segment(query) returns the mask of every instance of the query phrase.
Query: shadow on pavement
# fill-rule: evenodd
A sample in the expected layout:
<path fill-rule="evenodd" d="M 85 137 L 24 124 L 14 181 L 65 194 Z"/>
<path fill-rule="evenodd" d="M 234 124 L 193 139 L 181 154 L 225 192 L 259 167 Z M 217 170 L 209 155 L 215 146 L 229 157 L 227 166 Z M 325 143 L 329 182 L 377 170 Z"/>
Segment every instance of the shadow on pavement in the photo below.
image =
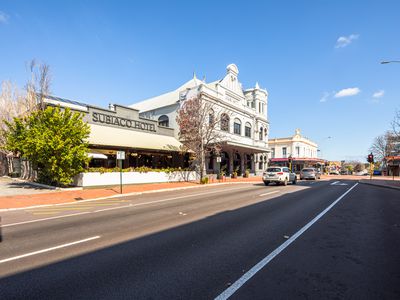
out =
<path fill-rule="evenodd" d="M 266 200 L 234 210 L 227 210 L 199 220 L 130 240 L 85 254 L 0 279 L 0 299 L 31 299 L 212 299 L 226 288 L 263 257 L 285 241 L 284 235 L 292 235 L 331 203 L 346 190 L 343 186 L 320 191 L 324 194 L 310 193 L 313 189 L 306 189 Z M 120 231 L 127 233 L 138 229 L 126 216 L 122 216 L 119 225 Z M 102 238 L 112 238 L 113 232 L 106 232 Z M 348 189 L 355 181 L 347 181 Z M 105 225 L 112 221 L 99 217 L 104 219 Z M 134 218 L 136 214 L 132 213 L 129 217 Z M 291 220 L 286 223 L 281 220 Z M 258 186 L 265 184 L 254 184 Z"/>

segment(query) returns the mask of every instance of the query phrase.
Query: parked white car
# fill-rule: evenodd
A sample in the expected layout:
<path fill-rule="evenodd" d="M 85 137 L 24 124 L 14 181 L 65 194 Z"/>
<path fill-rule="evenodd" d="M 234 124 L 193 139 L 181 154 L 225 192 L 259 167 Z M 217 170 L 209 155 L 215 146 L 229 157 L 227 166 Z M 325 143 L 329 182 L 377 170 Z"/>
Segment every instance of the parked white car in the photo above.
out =
<path fill-rule="evenodd" d="M 354 175 L 360 176 L 364 176 L 369 174 L 368 170 L 362 170 L 364 171 L 355 172 Z"/>
<path fill-rule="evenodd" d="M 297 175 L 294 173 L 290 172 L 289 168 L 285 167 L 275 166 L 277 167 L 270 166 L 272 167 L 267 168 L 265 172 L 263 174 L 263 181 L 265 185 L 269 185 L 269 183 L 273 182 L 277 184 L 277 185 L 280 184 L 287 185 L 288 182 L 292 182 L 290 183 L 295 184 L 297 183 Z"/>

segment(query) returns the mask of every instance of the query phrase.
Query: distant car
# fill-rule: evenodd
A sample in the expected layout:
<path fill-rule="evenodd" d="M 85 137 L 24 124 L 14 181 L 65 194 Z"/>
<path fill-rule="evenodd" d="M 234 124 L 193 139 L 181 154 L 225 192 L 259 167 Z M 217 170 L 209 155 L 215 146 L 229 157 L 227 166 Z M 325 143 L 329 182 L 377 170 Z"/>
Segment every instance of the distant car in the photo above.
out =
<path fill-rule="evenodd" d="M 290 172 L 289 168 L 277 166 L 278 167 L 271 167 L 267 168 L 263 174 L 263 181 L 265 185 L 268 185 L 273 182 L 277 184 L 287 185 L 288 182 L 292 182 L 290 183 L 295 184 L 297 183 L 297 175 L 294 173 Z"/>
<path fill-rule="evenodd" d="M 363 170 L 363 171 L 356 172 L 355 175 L 360 176 L 365 176 L 369 174 L 367 170 Z"/>
<path fill-rule="evenodd" d="M 320 179 L 321 174 L 314 168 L 305 168 L 301 170 L 300 174 L 300 178 L 301 180 L 306 179 L 311 179 L 315 180 Z"/>
<path fill-rule="evenodd" d="M 332 170 L 328 172 L 330 173 L 328 174 L 335 175 L 340 175 L 338 171 L 336 170 Z"/>

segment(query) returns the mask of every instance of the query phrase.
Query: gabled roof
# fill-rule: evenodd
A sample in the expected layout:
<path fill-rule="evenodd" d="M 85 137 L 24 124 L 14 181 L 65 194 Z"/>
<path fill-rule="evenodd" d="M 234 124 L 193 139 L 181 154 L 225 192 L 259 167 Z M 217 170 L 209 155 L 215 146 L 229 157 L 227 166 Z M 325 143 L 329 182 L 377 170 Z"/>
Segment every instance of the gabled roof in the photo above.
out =
<path fill-rule="evenodd" d="M 142 112 L 142 111 L 146 111 L 161 107 L 163 107 L 174 104 L 178 102 L 180 98 L 180 92 L 187 90 L 185 89 L 190 89 L 199 85 L 204 82 L 198 79 L 194 76 L 193 78 L 175 90 L 140 102 L 128 106 L 137 109 Z"/>

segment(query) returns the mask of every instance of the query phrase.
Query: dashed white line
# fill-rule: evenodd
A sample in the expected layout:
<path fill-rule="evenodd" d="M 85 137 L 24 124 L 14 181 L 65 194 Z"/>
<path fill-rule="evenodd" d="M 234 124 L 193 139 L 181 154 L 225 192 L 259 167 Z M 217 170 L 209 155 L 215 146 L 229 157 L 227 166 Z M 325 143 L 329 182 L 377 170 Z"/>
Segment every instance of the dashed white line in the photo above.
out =
<path fill-rule="evenodd" d="M 15 260 L 39 254 L 55 250 L 67 247 L 86 242 L 100 238 L 100 236 L 95 236 L 93 237 L 92 237 L 65 244 L 60 245 L 53 247 L 37 251 L 32 252 L 17 256 L 8 258 L 6 259 L 0 260 L 0 264 Z"/>
<path fill-rule="evenodd" d="M 26 224 L 44 221 L 63 218 L 76 216 L 85 214 L 89 214 L 118 209 L 129 208 L 146 205 L 170 201 L 184 198 L 188 198 L 198 196 L 217 193 L 224 192 L 226 192 L 225 188 L 224 190 L 210 191 L 211 192 L 193 194 L 180 196 L 176 197 L 153 201 L 149 202 L 145 202 L 136 204 L 132 204 L 115 207 L 108 208 L 91 211 L 76 213 L 65 215 L 45 218 L 33 220 L 14 223 L 7 224 L 1 225 L 0 223 L 0 227 L 8 227 Z M 243 189 L 243 187 L 239 187 L 241 188 L 237 188 L 229 189 L 229 191 Z"/>
<path fill-rule="evenodd" d="M 343 198 L 355 187 L 359 184 L 356 183 L 324 210 L 303 227 L 277 248 L 267 256 L 254 266 L 234 283 L 228 288 L 215 298 L 215 300 L 223 300 L 227 299 L 231 296 L 242 286 L 279 254 L 292 243 L 324 215 Z"/>
<path fill-rule="evenodd" d="M 264 196 L 276 193 L 279 193 L 279 191 L 272 191 L 270 192 L 261 194 L 258 196 Z"/>
<path fill-rule="evenodd" d="M 91 212 L 79 212 L 81 213 L 77 213 L 65 215 L 52 217 L 39 219 L 27 221 L 20 222 L 8 224 L 1 225 L 0 227 L 8 227 L 20 225 L 32 223 L 38 222 L 55 219 L 70 217 L 79 215 L 88 214 Z"/>

